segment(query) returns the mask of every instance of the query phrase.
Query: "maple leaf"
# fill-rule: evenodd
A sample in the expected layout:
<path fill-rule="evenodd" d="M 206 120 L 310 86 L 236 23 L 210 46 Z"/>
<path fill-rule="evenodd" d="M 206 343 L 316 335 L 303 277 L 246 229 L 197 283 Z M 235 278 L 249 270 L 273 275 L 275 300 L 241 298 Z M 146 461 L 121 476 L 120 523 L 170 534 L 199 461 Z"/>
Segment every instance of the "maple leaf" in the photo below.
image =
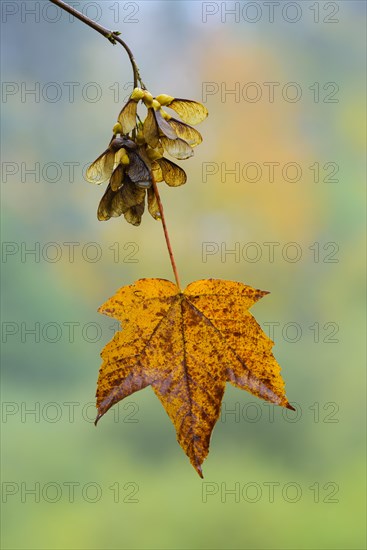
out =
<path fill-rule="evenodd" d="M 175 427 L 178 441 L 198 473 L 202 477 L 201 465 L 208 453 L 211 434 L 219 415 L 226 382 L 230 383 L 268 401 L 295 410 L 288 402 L 284 392 L 284 382 L 280 375 L 280 368 L 271 351 L 273 343 L 264 333 L 248 309 L 268 292 L 255 289 L 238 282 L 215 279 L 202 280 L 191 283 L 182 293 L 174 283 L 164 279 L 141 279 L 129 286 L 123 287 L 97 311 L 119 320 L 123 327 L 105 347 L 101 354 L 103 361 L 99 374 L 97 394 L 98 421 L 115 403 L 139 390 L 151 385 Z"/>

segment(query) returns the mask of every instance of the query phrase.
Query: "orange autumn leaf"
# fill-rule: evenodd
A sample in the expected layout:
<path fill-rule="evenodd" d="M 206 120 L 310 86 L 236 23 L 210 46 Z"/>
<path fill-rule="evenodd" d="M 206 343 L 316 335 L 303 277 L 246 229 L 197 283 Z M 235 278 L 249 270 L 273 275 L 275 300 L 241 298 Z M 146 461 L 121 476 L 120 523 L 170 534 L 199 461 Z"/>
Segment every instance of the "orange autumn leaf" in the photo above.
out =
<path fill-rule="evenodd" d="M 115 403 L 139 390 L 151 385 L 175 427 L 178 441 L 198 473 L 202 477 L 201 465 L 208 453 L 211 434 L 219 415 L 226 382 L 273 403 L 292 409 L 285 396 L 283 380 L 280 375 L 280 368 L 271 351 L 273 343 L 264 333 L 248 309 L 267 293 L 237 282 L 214 279 L 192 282 L 182 293 L 174 283 L 163 279 L 141 279 L 129 286 L 123 287 L 98 310 L 103 313 L 120 321 L 123 327 L 105 347 L 101 354 L 103 361 L 99 374 L 97 394 L 98 421 Z"/>

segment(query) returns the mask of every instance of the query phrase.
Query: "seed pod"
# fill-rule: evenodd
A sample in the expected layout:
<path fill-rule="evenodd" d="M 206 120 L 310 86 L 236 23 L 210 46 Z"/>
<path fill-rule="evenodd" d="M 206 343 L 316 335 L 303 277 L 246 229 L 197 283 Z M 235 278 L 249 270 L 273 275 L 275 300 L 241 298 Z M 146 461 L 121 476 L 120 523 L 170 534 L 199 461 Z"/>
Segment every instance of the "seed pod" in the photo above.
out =
<path fill-rule="evenodd" d="M 135 101 L 137 102 L 141 100 L 144 96 L 144 92 L 141 88 L 137 87 L 136 89 L 135 87 L 130 97 Z"/>
<path fill-rule="evenodd" d="M 120 161 L 122 165 L 127 166 L 130 162 L 128 155 L 126 153 L 121 157 L 121 160 Z"/>
<path fill-rule="evenodd" d="M 151 107 L 153 103 L 153 98 L 152 94 L 148 91 L 145 91 L 144 94 L 143 100 L 145 105 L 148 107 Z"/>
<path fill-rule="evenodd" d="M 153 99 L 152 106 L 156 111 L 160 109 L 161 109 L 161 104 L 155 99 Z"/>
<path fill-rule="evenodd" d="M 166 94 L 161 94 L 155 98 L 159 103 L 163 106 L 169 105 L 174 99 L 175 98 Z"/>
<path fill-rule="evenodd" d="M 118 121 L 113 127 L 113 134 L 115 135 L 124 133 L 123 132 L 122 127 L 120 123 Z"/>

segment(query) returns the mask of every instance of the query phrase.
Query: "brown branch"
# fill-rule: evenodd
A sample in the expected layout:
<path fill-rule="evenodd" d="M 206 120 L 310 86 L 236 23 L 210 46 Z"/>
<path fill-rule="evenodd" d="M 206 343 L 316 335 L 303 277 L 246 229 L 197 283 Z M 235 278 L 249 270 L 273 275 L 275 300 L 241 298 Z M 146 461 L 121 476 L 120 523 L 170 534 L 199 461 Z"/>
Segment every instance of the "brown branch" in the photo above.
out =
<path fill-rule="evenodd" d="M 90 19 L 72 7 L 61 0 L 48 0 L 70 14 L 101 34 L 106 38 L 114 45 L 118 42 L 123 47 L 128 54 L 133 71 L 134 79 L 134 88 L 137 87 L 139 82 L 142 88 L 146 90 L 146 88 L 140 76 L 139 70 L 132 52 L 128 46 L 119 36 L 121 33 L 117 31 L 113 31 L 109 30 Z"/>

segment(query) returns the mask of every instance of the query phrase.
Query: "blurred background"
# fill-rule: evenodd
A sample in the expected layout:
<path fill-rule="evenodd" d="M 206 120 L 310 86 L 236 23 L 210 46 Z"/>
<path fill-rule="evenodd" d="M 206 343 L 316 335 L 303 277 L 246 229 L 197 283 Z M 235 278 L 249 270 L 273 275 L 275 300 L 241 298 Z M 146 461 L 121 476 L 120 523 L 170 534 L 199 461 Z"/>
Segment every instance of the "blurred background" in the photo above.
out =
<path fill-rule="evenodd" d="M 154 95 L 161 93 L 203 101 L 210 117 L 198 128 L 205 139 L 192 158 L 180 163 L 189 175 L 187 184 L 179 188 L 160 187 L 182 284 L 208 277 L 236 280 L 272 292 L 251 310 L 275 344 L 274 353 L 282 368 L 288 397 L 297 409 L 296 414 L 267 404 L 228 385 L 201 481 L 176 441 L 174 428 L 150 387 L 115 406 L 94 428 L 94 397 L 102 347 L 111 339 L 119 324 L 98 314 L 96 309 L 119 288 L 145 276 L 173 279 L 160 224 L 146 213 L 139 228 L 128 225 L 123 218 L 98 223 L 95 213 L 105 186 L 93 186 L 84 180 L 85 167 L 106 148 L 119 112 L 132 88 L 131 69 L 124 51 L 46 1 L 2 2 L 2 101 L 1 105 L 2 159 L 2 545 L 4 549 L 278 549 L 365 548 L 365 453 L 364 272 L 365 28 L 364 1 L 308 2 L 103 1 L 74 3 L 84 14 L 109 28 L 119 30 L 136 57 L 144 81 Z"/>

